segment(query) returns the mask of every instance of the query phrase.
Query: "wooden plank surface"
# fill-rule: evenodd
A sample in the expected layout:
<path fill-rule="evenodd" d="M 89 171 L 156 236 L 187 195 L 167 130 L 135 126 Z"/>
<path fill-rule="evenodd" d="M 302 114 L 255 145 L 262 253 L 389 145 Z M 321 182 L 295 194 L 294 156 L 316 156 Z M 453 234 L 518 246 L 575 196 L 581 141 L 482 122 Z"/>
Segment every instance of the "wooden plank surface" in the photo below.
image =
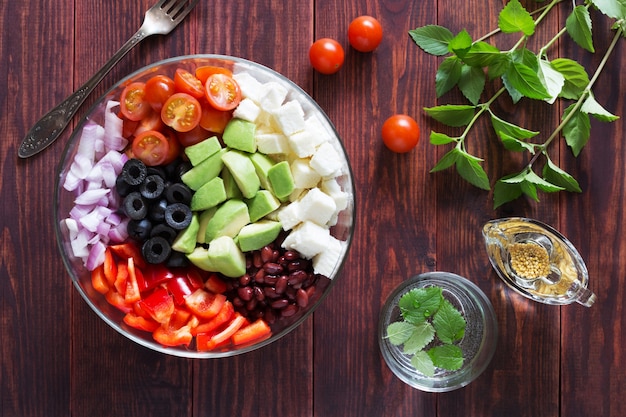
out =
<path fill-rule="evenodd" d="M 431 175 L 429 171 L 445 151 L 428 144 L 429 131 L 447 129 L 427 118 L 421 108 L 463 100 L 456 91 L 436 100 L 434 78 L 440 60 L 423 53 L 408 37 L 407 30 L 427 24 L 438 24 L 479 37 L 497 26 L 497 13 L 506 2 L 431 0 L 280 1 L 276 0 L 202 1 L 183 25 L 167 36 L 147 39 L 120 62 L 79 112 L 79 117 L 117 79 L 152 62 L 172 56 L 202 53 L 230 54 L 253 60 L 283 73 L 312 95 L 333 121 L 349 155 L 355 177 L 357 218 L 354 242 L 342 275 L 320 308 L 297 329 L 274 344 L 242 356 L 216 360 L 191 360 L 171 357 L 140 347 L 108 327 L 88 306 L 73 287 L 57 251 L 53 221 L 54 173 L 70 131 L 44 153 L 25 161 L 17 159 L 18 143 L 35 120 L 85 81 L 134 33 L 152 2 L 32 1 L 27 4 L 1 2 L 0 72 L 5 87 L 0 90 L 0 174 L 0 228 L 2 240 L 0 260 L 0 390 L 0 416 L 229 416 L 499 416 L 625 416 L 622 393 L 626 390 L 624 288 L 626 246 L 623 242 L 625 155 L 623 120 L 609 124 L 592 121 L 592 140 L 577 159 L 562 142 L 550 149 L 550 155 L 581 182 L 582 194 L 541 195 L 541 203 L 519 200 L 494 212 L 490 195 L 465 183 L 451 170 Z M 468 387 L 446 394 L 425 393 L 408 387 L 393 375 L 382 360 L 377 343 L 378 317 L 382 303 L 395 286 L 415 273 L 444 269 L 467 277 L 483 289 L 494 305 L 499 321 L 498 349 L 489 369 Z M 591 288 L 599 298 L 590 310 L 577 304 L 561 307 L 536 304 L 512 292 L 497 278 L 486 258 L 480 230 L 486 220 L 511 215 L 526 215 L 556 226 L 576 245 L 588 265 Z M 613 114 L 626 116 L 625 53 L 622 39 L 593 91 L 600 102 Z M 381 123 L 393 113 L 411 113 L 420 123 L 423 138 L 415 150 L 403 156 L 384 149 L 379 136 Z M 551 131 L 563 110 L 532 102 L 515 106 L 501 99 L 493 110 L 535 130 Z M 348 47 L 346 33 L 349 20 L 361 14 L 375 15 L 386 30 L 382 45 L 372 54 L 358 53 Z M 346 48 L 346 61 L 340 73 L 326 77 L 312 72 L 308 60 L 308 46 L 319 37 L 334 37 Z M 564 38 L 553 51 L 577 59 L 593 73 L 610 41 L 609 25 L 594 17 L 595 55 L 591 56 Z M 472 151 L 485 157 L 488 174 L 495 179 L 519 162 L 504 153 L 497 141 L 473 140 Z M 538 36 L 540 42 L 550 38 L 567 17 L 565 4 L 558 15 L 543 23 L 550 30 Z M 492 136 L 486 123 L 480 122 L 479 131 Z M 522 0 L 530 10 L 543 4 Z"/>

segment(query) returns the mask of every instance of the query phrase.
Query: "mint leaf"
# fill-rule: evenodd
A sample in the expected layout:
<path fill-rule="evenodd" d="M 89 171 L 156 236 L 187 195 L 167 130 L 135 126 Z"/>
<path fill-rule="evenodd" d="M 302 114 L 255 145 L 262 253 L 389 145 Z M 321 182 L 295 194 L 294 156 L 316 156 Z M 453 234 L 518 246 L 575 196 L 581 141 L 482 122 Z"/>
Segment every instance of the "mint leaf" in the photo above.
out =
<path fill-rule="evenodd" d="M 550 63 L 546 60 L 540 58 L 539 63 L 539 69 L 538 73 L 543 84 L 547 91 L 549 96 L 546 100 L 549 104 L 553 104 L 559 96 L 564 85 L 565 79 L 563 75 L 552 67 Z"/>
<path fill-rule="evenodd" d="M 401 345 L 407 341 L 413 334 L 415 330 L 415 326 L 411 324 L 404 321 L 390 323 L 387 329 L 387 337 L 392 345 Z"/>
<path fill-rule="evenodd" d="M 591 127 L 588 113 L 583 113 L 580 109 L 575 111 L 575 112 L 568 121 L 563 128 L 563 135 L 565 136 L 566 142 L 573 152 L 574 156 L 578 156 L 590 137 L 590 131 Z M 575 104 L 571 104 L 564 112 L 563 119 L 569 116 L 574 109 Z"/>
<path fill-rule="evenodd" d="M 529 36 L 533 35 L 535 30 L 535 22 L 530 14 L 521 4 L 518 0 L 511 0 L 503 9 L 499 14 L 498 25 L 502 32 L 507 33 L 511 33 L 522 32 L 524 35 Z"/>
<path fill-rule="evenodd" d="M 618 116 L 614 115 L 609 112 L 596 101 L 592 93 L 590 93 L 587 99 L 583 103 L 581 108 L 581 112 L 585 113 L 590 114 L 600 121 L 605 122 L 612 122 L 620 118 Z"/>
<path fill-rule="evenodd" d="M 584 67 L 577 62 L 566 58 L 558 58 L 551 61 L 552 67 L 563 75 L 565 79 L 564 85 L 561 91 L 560 96 L 567 99 L 577 100 L 581 95 L 590 82 L 588 75 Z"/>
<path fill-rule="evenodd" d="M 591 0 L 591 4 L 592 3 L 604 14 L 612 18 L 618 19 L 626 19 L 626 1 L 622 0 Z"/>
<path fill-rule="evenodd" d="M 435 79 L 436 93 L 437 97 L 440 97 L 451 89 L 456 86 L 461 77 L 462 69 L 462 63 L 458 57 L 454 56 L 446 58 L 442 61 L 436 73 Z"/>
<path fill-rule="evenodd" d="M 518 139 L 528 139 L 536 136 L 539 132 L 526 129 L 513 124 L 502 119 L 498 117 L 491 113 L 491 120 L 493 128 L 502 139 L 502 135 Z"/>
<path fill-rule="evenodd" d="M 438 287 L 427 287 L 425 288 L 414 288 L 401 297 L 398 304 L 402 315 L 405 321 L 414 324 L 418 324 L 423 322 L 437 311 L 443 299 L 442 290 Z"/>
<path fill-rule="evenodd" d="M 495 64 L 499 61 L 506 60 L 505 55 L 497 48 L 483 41 L 480 41 L 473 44 L 470 49 L 463 58 L 465 64 L 475 67 L 487 67 Z"/>
<path fill-rule="evenodd" d="M 456 164 L 456 163 L 460 156 L 461 151 L 455 147 L 445 154 L 431 170 L 430 172 L 432 173 L 444 170 Z"/>
<path fill-rule="evenodd" d="M 506 72 L 507 79 L 511 86 L 525 97 L 541 100 L 550 98 L 550 95 L 542 83 L 536 71 L 533 71 L 533 69 L 525 64 L 517 62 L 513 62 Z"/>
<path fill-rule="evenodd" d="M 462 315 L 449 301 L 444 299 L 444 301 L 437 312 L 433 317 L 433 326 L 439 339 L 445 343 L 453 343 L 462 339 L 465 333 L 466 321 Z"/>
<path fill-rule="evenodd" d="M 459 88 L 463 94 L 472 104 L 477 105 L 484 88 L 486 80 L 485 79 L 485 74 L 481 68 L 473 67 L 467 65 L 463 65 L 461 71 L 461 76 L 458 82 Z"/>
<path fill-rule="evenodd" d="M 441 56 L 445 55 L 449 53 L 448 46 L 449 42 L 454 38 L 454 34 L 448 29 L 444 27 L 436 25 L 427 25 L 409 31 L 410 36 L 417 45 L 426 52 L 432 55 Z"/>
<path fill-rule="evenodd" d="M 455 127 L 465 126 L 471 121 L 475 114 L 475 106 L 471 105 L 444 105 L 428 108 L 424 108 L 425 112 L 431 117 L 440 122 L 448 126 Z"/>
<path fill-rule="evenodd" d="M 472 45 L 472 38 L 466 30 L 462 30 L 451 40 L 448 46 L 449 51 L 454 54 L 461 58 L 463 58 L 470 49 Z"/>
<path fill-rule="evenodd" d="M 535 151 L 535 147 L 534 145 L 515 138 L 510 136 L 503 132 L 498 132 L 498 135 L 502 141 L 503 145 L 506 149 L 514 152 L 518 152 L 527 151 L 534 155 Z"/>
<path fill-rule="evenodd" d="M 532 183 L 527 181 L 523 181 L 520 185 L 520 186 L 522 193 L 526 195 L 535 201 L 539 202 L 538 192 L 537 191 L 537 187 Z"/>
<path fill-rule="evenodd" d="M 431 132 L 430 137 L 430 143 L 434 145 L 442 145 L 454 142 L 456 141 L 456 139 L 442 133 L 435 132 Z"/>
<path fill-rule="evenodd" d="M 436 346 L 428 350 L 427 352 L 433 363 L 437 367 L 449 370 L 459 370 L 463 364 L 463 357 L 462 350 L 458 346 L 450 344 L 445 344 L 440 346 Z"/>
<path fill-rule="evenodd" d="M 566 29 L 571 38 L 581 47 L 593 53 L 595 51 L 592 40 L 592 27 L 590 15 L 588 10 L 585 6 L 579 5 L 581 6 L 576 6 L 566 20 Z"/>
<path fill-rule="evenodd" d="M 411 359 L 411 364 L 416 370 L 420 372 L 424 375 L 428 377 L 434 376 L 435 368 L 433 362 L 428 353 L 424 351 L 420 351 L 415 354 Z"/>
<path fill-rule="evenodd" d="M 493 208 L 494 210 L 506 203 L 514 200 L 518 198 L 522 195 L 521 187 L 519 183 L 509 183 L 502 181 L 508 177 L 503 177 L 503 179 L 497 181 L 494 187 L 494 192 L 493 196 L 494 202 Z"/>
<path fill-rule="evenodd" d="M 555 192 L 559 191 L 564 190 L 564 188 L 549 182 L 539 176 L 532 170 L 528 170 L 528 171 L 525 177 L 525 181 L 532 184 L 544 192 Z"/>
<path fill-rule="evenodd" d="M 543 176 L 545 180 L 562 187 L 568 191 L 573 192 L 582 192 L 581 188 L 576 179 L 556 165 L 548 158 L 547 162 L 544 166 L 543 171 Z"/>
<path fill-rule="evenodd" d="M 423 349 L 434 339 L 435 335 L 435 330 L 432 324 L 426 321 L 425 321 L 417 325 L 413 325 L 409 324 L 414 330 L 409 339 L 404 342 L 404 354 L 414 354 Z"/>
<path fill-rule="evenodd" d="M 461 150 L 457 159 L 456 164 L 457 171 L 462 178 L 479 188 L 486 190 L 490 190 L 489 180 L 485 171 L 479 163 L 480 159 L 473 156 Z"/>

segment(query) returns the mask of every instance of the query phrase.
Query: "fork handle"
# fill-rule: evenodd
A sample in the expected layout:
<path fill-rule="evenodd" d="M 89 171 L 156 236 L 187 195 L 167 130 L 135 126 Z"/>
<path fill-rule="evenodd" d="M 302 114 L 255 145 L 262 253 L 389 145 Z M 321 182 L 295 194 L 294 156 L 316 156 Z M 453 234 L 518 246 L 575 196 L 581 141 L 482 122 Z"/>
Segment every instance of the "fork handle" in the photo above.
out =
<path fill-rule="evenodd" d="M 115 65 L 136 45 L 149 35 L 142 26 L 88 81 L 62 102 L 47 113 L 38 121 L 33 126 L 23 139 L 18 151 L 19 158 L 28 158 L 37 154 L 50 145 L 60 136 L 86 98 Z"/>

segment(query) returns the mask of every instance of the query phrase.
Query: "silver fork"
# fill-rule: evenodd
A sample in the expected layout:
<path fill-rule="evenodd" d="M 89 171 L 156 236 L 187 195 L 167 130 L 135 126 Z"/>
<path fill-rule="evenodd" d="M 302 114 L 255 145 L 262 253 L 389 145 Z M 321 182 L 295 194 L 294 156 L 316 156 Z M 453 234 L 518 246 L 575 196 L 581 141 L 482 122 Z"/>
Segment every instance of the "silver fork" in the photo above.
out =
<path fill-rule="evenodd" d="M 62 133 L 86 98 L 112 68 L 136 45 L 147 37 L 156 34 L 167 35 L 185 18 L 198 2 L 198 0 L 161 0 L 146 12 L 143 23 L 139 29 L 104 65 L 101 69 L 97 72 L 75 92 L 46 114 L 32 127 L 23 140 L 18 150 L 19 157 L 28 158 L 40 152 L 54 142 Z"/>

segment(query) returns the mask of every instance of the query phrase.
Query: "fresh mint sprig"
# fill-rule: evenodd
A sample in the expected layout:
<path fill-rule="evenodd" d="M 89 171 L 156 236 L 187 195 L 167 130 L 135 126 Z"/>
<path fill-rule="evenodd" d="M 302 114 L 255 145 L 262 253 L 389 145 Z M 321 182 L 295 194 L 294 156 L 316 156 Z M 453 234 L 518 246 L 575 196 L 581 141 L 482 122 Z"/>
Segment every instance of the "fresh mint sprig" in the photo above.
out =
<path fill-rule="evenodd" d="M 590 116 L 605 123 L 619 119 L 597 102 L 592 92 L 592 88 L 618 41 L 626 33 L 626 0 L 587 0 L 581 5 L 560 0 L 553 0 L 533 13 L 529 13 L 518 0 L 510 0 L 499 14 L 498 28 L 476 41 L 464 30 L 456 34 L 443 26 L 428 25 L 409 31 L 409 35 L 418 46 L 429 54 L 444 58 L 438 68 L 435 78 L 436 96 L 441 97 L 456 86 L 471 104 L 448 104 L 423 109 L 429 116 L 447 126 L 464 128 L 458 137 L 432 131 L 429 140 L 435 146 L 455 144 L 438 162 L 430 172 L 436 172 L 455 166 L 460 176 L 478 188 L 491 190 L 490 180 L 482 166 L 483 159 L 469 152 L 466 143 L 474 125 L 482 115 L 488 116 L 496 136 L 508 151 L 528 154 L 528 163 L 521 171 L 509 174 L 497 180 L 493 188 L 494 208 L 525 195 L 539 202 L 538 191 L 550 193 L 560 191 L 581 192 L 581 188 L 574 177 L 559 167 L 549 156 L 548 149 L 553 140 L 563 135 L 574 156 L 578 156 L 590 138 Z M 491 109 L 492 104 L 506 92 L 515 104 L 525 98 L 553 104 L 559 100 L 567 103 L 560 123 L 545 140 L 538 140 L 540 132 L 525 128 L 505 120 Z M 577 45 L 591 53 L 595 52 L 591 30 L 592 22 L 589 10 L 592 6 L 614 21 L 612 28 L 615 32 L 613 39 L 597 69 L 591 79 L 584 67 L 574 60 L 563 57 L 551 59 L 547 53 L 557 40 L 567 33 Z M 571 9 L 565 24 L 537 53 L 527 48 L 529 38 L 535 34 L 541 22 L 560 2 Z M 519 34 L 520 38 L 510 50 L 503 50 L 485 41 L 498 33 Z M 492 82 L 500 80 L 502 87 L 485 102 L 479 102 L 487 81 Z M 534 166 L 540 158 L 543 162 L 543 168 Z"/>
<path fill-rule="evenodd" d="M 436 286 L 412 289 L 401 297 L 398 304 L 403 320 L 389 324 L 387 328 L 387 337 L 393 345 L 402 346 L 404 354 L 411 355 L 411 364 L 420 372 L 427 376 L 433 376 L 437 368 L 449 370 L 458 370 L 463 364 L 463 352 L 457 344 L 465 334 L 466 322 L 462 315 L 449 301 L 444 298 L 442 289 Z"/>

